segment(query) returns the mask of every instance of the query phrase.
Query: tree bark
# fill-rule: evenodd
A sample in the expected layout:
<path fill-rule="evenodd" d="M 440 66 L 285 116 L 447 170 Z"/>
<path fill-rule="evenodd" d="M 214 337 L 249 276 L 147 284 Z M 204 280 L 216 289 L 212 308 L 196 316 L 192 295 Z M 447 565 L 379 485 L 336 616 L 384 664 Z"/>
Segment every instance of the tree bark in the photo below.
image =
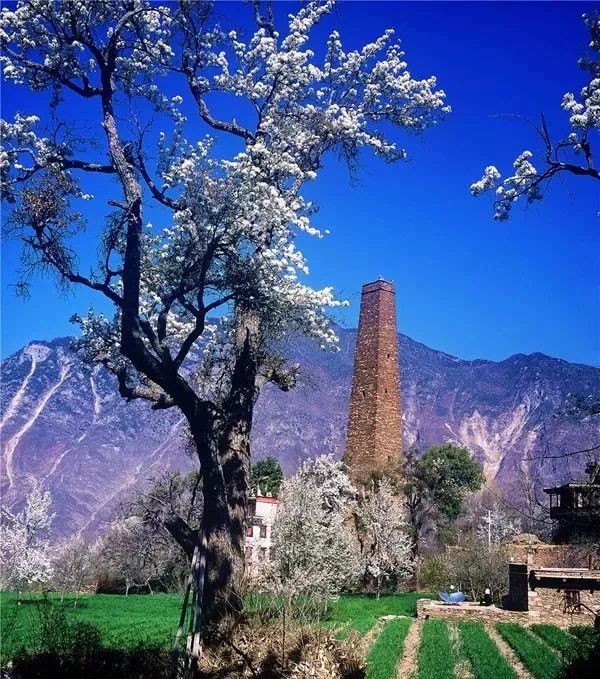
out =
<path fill-rule="evenodd" d="M 218 422 L 216 417 L 206 417 L 206 413 L 198 413 L 198 416 L 189 421 L 191 431 L 202 469 L 203 481 L 203 504 L 202 527 L 206 540 L 206 574 L 202 596 L 202 609 L 201 618 L 202 626 L 205 630 L 220 623 L 223 618 L 234 609 L 234 571 L 235 561 L 232 525 L 227 498 L 226 484 L 223 469 L 219 455 L 217 431 Z M 195 541 L 199 545 L 199 536 L 196 532 Z"/>
<path fill-rule="evenodd" d="M 257 379 L 259 363 L 260 323 L 258 311 L 237 305 L 235 312 L 235 336 L 236 358 L 231 380 L 230 393 L 224 403 L 224 420 L 219 442 L 219 450 L 226 487 L 227 504 L 231 521 L 231 533 L 234 575 L 234 586 L 237 590 L 244 568 L 244 552 L 247 518 L 247 507 L 250 488 L 251 456 L 251 435 L 253 412 L 258 395 Z M 241 610 L 242 601 L 236 601 L 236 607 Z"/>

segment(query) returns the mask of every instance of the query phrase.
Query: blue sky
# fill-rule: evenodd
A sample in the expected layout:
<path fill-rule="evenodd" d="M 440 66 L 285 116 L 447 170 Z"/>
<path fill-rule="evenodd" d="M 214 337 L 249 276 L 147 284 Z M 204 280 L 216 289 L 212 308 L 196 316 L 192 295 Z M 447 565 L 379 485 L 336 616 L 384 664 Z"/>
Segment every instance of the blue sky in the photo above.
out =
<path fill-rule="evenodd" d="M 592 180 L 568 178 L 553 185 L 543 202 L 527 208 L 517 207 L 509 223 L 493 222 L 491 203 L 484 197 L 473 199 L 467 189 L 488 163 L 507 171 L 514 157 L 524 149 L 536 147 L 526 123 L 497 115 L 518 113 L 534 119 L 543 111 L 554 134 L 561 137 L 568 129 L 560 104 L 564 91 L 579 91 L 585 79 L 576 64 L 589 39 L 580 15 L 595 8 L 596 3 L 563 2 L 525 3 L 341 2 L 323 28 L 323 35 L 335 26 L 347 47 L 356 47 L 377 37 L 386 27 L 394 27 L 402 41 L 411 73 L 421 78 L 435 73 L 454 110 L 448 120 L 422 138 L 404 137 L 411 161 L 391 166 L 365 156 L 357 182 L 351 182 L 346 169 L 333 158 L 308 193 L 321 205 L 315 223 L 332 231 L 330 237 L 318 242 L 307 239 L 303 246 L 309 258 L 313 285 L 333 284 L 352 304 L 337 320 L 349 326 L 356 326 L 361 283 L 381 275 L 396 282 L 399 330 L 417 340 L 463 358 L 503 359 L 512 354 L 539 351 L 571 361 L 600 364 L 600 226 L 598 218 L 600 192 Z M 101 300 L 86 292 L 59 293 L 48 280 L 35 279 L 28 302 L 15 298 L 12 285 L 18 263 L 18 246 L 5 240 L 2 246 L 2 356 L 7 356 L 32 339 L 46 339 L 74 332 L 68 316 L 92 306 L 103 310 Z M 17 109 L 24 113 L 39 112 L 37 100 L 23 89 L 5 86 L 2 97 L 3 116 L 10 118 Z M 227 17 L 249 11 L 237 3 L 219 3 L 218 10 Z M 93 251 L 92 238 L 82 237 L 82 251 Z M 294 6 L 276 3 L 279 18 Z"/>

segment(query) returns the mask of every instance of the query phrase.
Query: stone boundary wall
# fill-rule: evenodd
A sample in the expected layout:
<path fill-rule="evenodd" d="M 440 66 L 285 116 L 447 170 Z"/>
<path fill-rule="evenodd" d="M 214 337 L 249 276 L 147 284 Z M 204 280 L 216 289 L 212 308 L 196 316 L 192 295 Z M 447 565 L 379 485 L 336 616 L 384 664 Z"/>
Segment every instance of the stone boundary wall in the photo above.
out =
<path fill-rule="evenodd" d="M 455 605 L 450 605 L 428 599 L 418 599 L 417 604 L 417 617 L 422 619 L 433 618 L 440 618 L 449 621 L 460 621 L 465 620 L 478 621 L 486 623 L 505 622 L 513 622 L 521 624 L 527 624 L 531 621 L 527 612 L 513 611 L 504 610 L 495 606 L 481 606 L 475 603 L 467 603 Z"/>
<path fill-rule="evenodd" d="M 468 602 L 457 605 L 448 605 L 443 602 L 420 598 L 417 602 L 417 617 L 422 619 L 433 618 L 439 618 L 451 621 L 472 620 L 486 623 L 505 622 L 514 622 L 524 625 L 535 623 L 546 623 L 565 628 L 574 625 L 594 625 L 594 616 L 588 611 L 583 609 L 579 612 L 564 612 L 564 592 L 549 588 L 536 588 L 535 591 L 528 590 L 528 611 L 516 611 L 499 608 L 495 606 L 481 606 L 476 603 Z M 580 602 L 593 610 L 600 610 L 600 592 L 582 591 L 580 593 Z"/>
<path fill-rule="evenodd" d="M 529 591 L 529 613 L 532 621 L 552 624 L 562 627 L 567 627 L 571 625 L 588 624 L 593 624 L 593 617 L 586 609 L 580 612 L 564 613 L 564 593 L 555 589 L 537 587 L 535 591 Z M 580 595 L 580 602 L 595 610 L 600 610 L 600 593 L 581 590 Z"/>

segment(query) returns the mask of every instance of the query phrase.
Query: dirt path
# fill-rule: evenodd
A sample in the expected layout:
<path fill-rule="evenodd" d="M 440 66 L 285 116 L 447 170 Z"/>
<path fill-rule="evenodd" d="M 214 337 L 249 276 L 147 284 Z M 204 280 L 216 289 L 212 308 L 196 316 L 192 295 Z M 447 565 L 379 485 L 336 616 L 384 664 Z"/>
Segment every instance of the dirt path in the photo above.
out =
<path fill-rule="evenodd" d="M 408 679 L 416 672 L 419 645 L 421 636 L 422 624 L 422 620 L 417 618 L 413 620 L 404 642 L 404 652 L 397 669 L 396 679 Z"/>
<path fill-rule="evenodd" d="M 381 632 L 387 620 L 379 618 L 370 630 L 360 638 L 360 651 L 363 658 L 367 655 L 371 647 Z"/>
<path fill-rule="evenodd" d="M 486 625 L 486 630 L 498 647 L 501 652 L 506 658 L 519 677 L 522 679 L 533 679 L 531 674 L 526 669 L 507 642 L 502 638 L 493 625 Z"/>
<path fill-rule="evenodd" d="M 465 656 L 461 656 L 461 644 L 458 625 L 455 623 L 449 623 L 449 636 L 453 655 L 455 659 L 455 665 L 454 672 L 456 679 L 473 679 L 474 676 L 470 662 Z"/>

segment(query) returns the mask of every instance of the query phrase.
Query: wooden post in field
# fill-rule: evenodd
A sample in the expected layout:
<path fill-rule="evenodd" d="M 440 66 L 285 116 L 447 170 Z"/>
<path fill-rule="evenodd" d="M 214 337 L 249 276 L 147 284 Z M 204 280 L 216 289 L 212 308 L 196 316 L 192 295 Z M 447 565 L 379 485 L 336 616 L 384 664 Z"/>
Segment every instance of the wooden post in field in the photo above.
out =
<path fill-rule="evenodd" d="M 189 625 L 189 633 L 187 637 L 186 649 L 190 657 L 196 661 L 201 657 L 201 633 L 202 604 L 206 565 L 206 554 L 207 542 L 205 533 L 201 529 L 199 545 L 195 546 L 185 591 L 179 623 L 172 650 L 174 661 L 172 679 L 178 676 L 177 660 L 179 653 L 179 643 L 182 636 L 191 593 L 191 611 Z"/>
<path fill-rule="evenodd" d="M 200 536 L 200 542 L 199 549 L 197 549 L 198 557 L 192 565 L 191 575 L 193 592 L 192 607 L 192 613 L 190 621 L 190 634 L 188 638 L 187 648 L 192 658 L 198 660 L 201 654 L 201 636 L 200 632 L 201 628 L 202 610 L 203 595 L 206 565 L 206 555 L 207 543 L 206 534 L 202 528 Z"/>

